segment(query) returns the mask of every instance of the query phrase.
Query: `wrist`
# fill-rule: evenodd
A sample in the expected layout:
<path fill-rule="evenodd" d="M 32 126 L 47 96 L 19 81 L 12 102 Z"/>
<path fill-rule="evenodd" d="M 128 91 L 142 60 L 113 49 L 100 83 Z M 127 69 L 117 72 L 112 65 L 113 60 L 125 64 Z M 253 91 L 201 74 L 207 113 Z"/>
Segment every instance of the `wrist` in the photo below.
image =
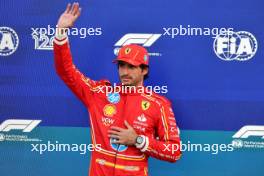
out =
<path fill-rule="evenodd" d="M 60 41 L 66 39 L 67 37 L 67 30 L 69 29 L 65 28 L 62 28 L 58 26 L 57 25 L 55 36 L 56 39 Z"/>
<path fill-rule="evenodd" d="M 137 138 L 135 146 L 136 146 L 136 148 L 140 149 L 141 152 L 145 152 L 147 150 L 150 143 L 149 139 L 148 137 L 143 135 L 139 135 Z"/>
<path fill-rule="evenodd" d="M 143 148 L 143 147 L 145 143 L 146 137 L 143 135 L 139 135 L 136 137 L 135 144 L 136 148 L 140 149 Z"/>
<path fill-rule="evenodd" d="M 133 141 L 133 145 L 136 145 L 137 141 L 137 137 L 140 135 L 136 135 Z"/>

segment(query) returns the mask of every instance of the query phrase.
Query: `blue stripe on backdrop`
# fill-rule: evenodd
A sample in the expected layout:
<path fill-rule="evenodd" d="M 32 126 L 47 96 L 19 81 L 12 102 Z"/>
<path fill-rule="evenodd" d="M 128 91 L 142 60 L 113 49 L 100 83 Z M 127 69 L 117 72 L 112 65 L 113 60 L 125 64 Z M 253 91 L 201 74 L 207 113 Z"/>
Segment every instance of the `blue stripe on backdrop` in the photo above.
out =
<path fill-rule="evenodd" d="M 0 157 L 5 159 L 0 161 L 1 176 L 14 176 L 18 175 L 23 176 L 44 176 L 49 175 L 53 176 L 58 175 L 68 176 L 77 175 L 82 176 L 87 175 L 89 166 L 90 154 L 83 146 L 84 144 L 88 145 L 91 143 L 90 136 L 90 132 L 89 128 L 50 127 L 38 127 L 27 136 L 30 138 L 37 138 L 42 140 L 42 142 L 1 142 L 0 151 Z M 172 175 L 175 176 L 232 176 L 236 175 L 245 176 L 251 175 L 258 176 L 264 172 L 262 168 L 264 160 L 262 156 L 263 149 L 237 149 L 228 152 L 220 151 L 220 147 L 213 146 L 213 144 L 229 144 L 232 140 L 232 136 L 235 132 L 213 131 L 204 131 L 182 130 L 180 134 L 184 145 L 189 143 L 205 145 L 206 144 L 211 144 L 210 149 L 206 151 L 200 152 L 199 149 L 195 152 L 194 150 L 184 151 L 181 159 L 175 163 L 170 163 L 154 159 L 150 159 L 149 166 L 150 176 Z M 48 141 L 52 144 L 69 144 L 70 151 L 63 151 L 63 147 L 61 147 L 61 151 L 57 151 L 59 147 L 56 149 L 50 145 L 50 149 L 48 149 Z M 34 149 L 30 144 L 46 144 L 47 149 L 41 154 Z M 83 145 L 78 145 L 78 150 L 71 151 L 74 144 L 81 144 Z M 10 132 L 5 134 L 14 134 L 21 135 L 21 133 Z M 36 148 L 40 151 L 40 145 Z M 64 148 L 68 150 L 68 146 Z M 45 148 L 43 145 L 41 149 Z"/>

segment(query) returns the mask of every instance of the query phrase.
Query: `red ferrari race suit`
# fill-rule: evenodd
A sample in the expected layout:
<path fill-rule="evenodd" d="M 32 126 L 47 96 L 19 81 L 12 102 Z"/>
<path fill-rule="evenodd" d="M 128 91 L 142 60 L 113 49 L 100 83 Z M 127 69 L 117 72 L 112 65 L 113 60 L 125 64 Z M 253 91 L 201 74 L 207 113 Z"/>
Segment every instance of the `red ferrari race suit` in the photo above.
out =
<path fill-rule="evenodd" d="M 73 63 L 67 36 L 63 38 L 56 37 L 54 41 L 55 69 L 58 75 L 64 82 L 84 104 L 87 108 L 89 112 L 92 142 L 94 146 L 100 144 L 100 149 L 92 152 L 90 164 L 89 176 L 148 176 L 148 157 L 150 156 L 162 160 L 173 162 L 177 161 L 180 157 L 181 153 L 179 148 L 180 142 L 179 134 L 174 115 L 169 101 L 165 98 L 159 95 L 152 93 L 140 92 L 142 93 L 135 92 L 105 93 L 111 85 L 108 80 L 95 81 L 85 76 L 77 69 Z M 120 127 L 126 128 L 124 124 L 125 120 L 134 128 L 137 134 L 144 137 L 144 143 L 140 146 L 131 146 L 119 145 L 112 143 L 112 139 L 108 138 L 108 130 L 112 125 Z"/>

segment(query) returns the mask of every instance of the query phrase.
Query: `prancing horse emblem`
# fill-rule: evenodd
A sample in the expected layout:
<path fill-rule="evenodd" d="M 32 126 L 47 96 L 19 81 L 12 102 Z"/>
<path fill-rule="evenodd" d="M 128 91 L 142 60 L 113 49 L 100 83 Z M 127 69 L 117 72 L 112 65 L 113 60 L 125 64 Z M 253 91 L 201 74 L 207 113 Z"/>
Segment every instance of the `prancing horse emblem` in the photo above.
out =
<path fill-rule="evenodd" d="M 144 111 L 148 109 L 150 106 L 150 102 L 148 101 L 143 100 L 141 103 L 142 110 L 144 110 Z"/>

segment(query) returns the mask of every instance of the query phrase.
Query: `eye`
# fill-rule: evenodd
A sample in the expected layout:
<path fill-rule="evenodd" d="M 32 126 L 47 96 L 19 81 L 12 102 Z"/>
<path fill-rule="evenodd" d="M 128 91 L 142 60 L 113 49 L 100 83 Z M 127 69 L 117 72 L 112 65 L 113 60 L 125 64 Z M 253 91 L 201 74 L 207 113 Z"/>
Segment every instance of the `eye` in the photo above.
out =
<path fill-rule="evenodd" d="M 118 65 L 120 66 L 118 67 L 124 67 L 125 64 L 122 62 L 121 61 Z"/>
<path fill-rule="evenodd" d="M 130 65 L 128 65 L 129 69 L 135 69 L 136 67 L 132 65 L 128 64 Z"/>

